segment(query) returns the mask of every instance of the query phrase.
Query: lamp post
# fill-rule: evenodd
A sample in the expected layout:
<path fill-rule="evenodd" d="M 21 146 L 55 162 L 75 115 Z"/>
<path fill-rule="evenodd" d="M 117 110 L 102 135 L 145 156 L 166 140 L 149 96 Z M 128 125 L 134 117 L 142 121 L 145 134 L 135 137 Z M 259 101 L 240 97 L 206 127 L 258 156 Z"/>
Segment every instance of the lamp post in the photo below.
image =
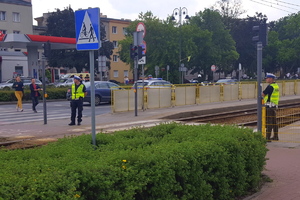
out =
<path fill-rule="evenodd" d="M 188 9 L 185 7 L 178 7 L 180 8 L 175 8 L 173 11 L 172 18 L 170 19 L 174 21 L 176 20 L 175 16 L 179 15 L 179 17 L 178 21 L 176 21 L 179 25 L 179 69 L 181 72 L 181 83 L 183 83 L 183 67 L 181 65 L 181 56 L 182 46 L 181 42 L 182 43 L 181 31 L 182 21 L 183 23 L 182 19 L 182 15 L 185 15 L 185 19 L 184 17 L 185 20 L 191 19 L 190 18 L 187 13 L 188 13 Z"/>

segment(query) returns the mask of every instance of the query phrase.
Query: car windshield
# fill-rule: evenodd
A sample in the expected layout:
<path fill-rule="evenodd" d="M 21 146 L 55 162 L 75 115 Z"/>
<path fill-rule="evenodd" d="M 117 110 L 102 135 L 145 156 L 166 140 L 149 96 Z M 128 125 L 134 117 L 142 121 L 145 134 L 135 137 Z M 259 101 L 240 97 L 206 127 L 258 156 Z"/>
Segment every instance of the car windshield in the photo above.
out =
<path fill-rule="evenodd" d="M 57 82 L 59 83 L 63 83 L 68 79 L 61 79 Z"/>
<path fill-rule="evenodd" d="M 148 82 L 144 82 L 144 85 L 143 82 L 137 82 L 137 86 L 142 86 L 140 87 L 145 86 L 147 86 Z"/>

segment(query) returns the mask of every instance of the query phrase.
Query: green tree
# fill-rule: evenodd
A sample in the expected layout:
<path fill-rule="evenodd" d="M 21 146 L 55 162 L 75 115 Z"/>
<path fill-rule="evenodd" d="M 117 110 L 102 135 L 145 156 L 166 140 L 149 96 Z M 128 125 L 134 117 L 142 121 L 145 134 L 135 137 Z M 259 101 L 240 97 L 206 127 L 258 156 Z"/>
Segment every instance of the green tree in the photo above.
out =
<path fill-rule="evenodd" d="M 235 42 L 227 29 L 226 29 L 221 16 L 218 12 L 209 9 L 205 9 L 205 10 L 196 14 L 196 16 L 191 18 L 191 25 L 198 26 L 202 30 L 208 30 L 211 34 L 211 46 L 206 49 L 209 53 L 209 55 L 206 55 L 207 62 L 202 70 L 207 74 L 210 75 L 210 66 L 213 64 L 218 66 L 219 71 L 224 72 L 227 74 L 231 72 L 234 68 L 233 63 L 238 59 L 239 55 L 236 50 L 235 46 Z"/>

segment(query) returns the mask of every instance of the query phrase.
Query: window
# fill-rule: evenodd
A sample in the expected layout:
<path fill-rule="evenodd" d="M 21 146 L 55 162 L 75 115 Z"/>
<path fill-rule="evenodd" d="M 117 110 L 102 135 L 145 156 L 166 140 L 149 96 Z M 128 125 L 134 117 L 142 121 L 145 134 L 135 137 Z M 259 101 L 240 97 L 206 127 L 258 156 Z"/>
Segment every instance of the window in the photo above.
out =
<path fill-rule="evenodd" d="M 125 37 L 128 33 L 127 34 L 127 30 L 124 26 L 123 28 L 123 35 L 125 35 Z"/>
<path fill-rule="evenodd" d="M 114 70 L 114 77 L 119 77 L 118 72 L 118 70 Z"/>
<path fill-rule="evenodd" d="M 13 33 L 16 34 L 20 34 L 20 31 L 18 31 L 14 30 Z"/>
<path fill-rule="evenodd" d="M 0 32 L 3 32 L 1 33 L 6 34 L 8 32 L 5 30 L 1 30 L 0 28 Z"/>
<path fill-rule="evenodd" d="M 118 56 L 117 55 L 113 55 L 113 60 L 114 62 L 118 62 Z"/>
<path fill-rule="evenodd" d="M 118 41 L 113 41 L 114 48 L 117 48 L 118 46 Z"/>
<path fill-rule="evenodd" d="M 117 34 L 117 27 L 116 26 L 112 26 L 112 32 L 113 34 Z"/>
<path fill-rule="evenodd" d="M 4 11 L 0 11 L 0 21 L 2 21 L 6 20 L 6 12 Z"/>
<path fill-rule="evenodd" d="M 13 22 L 20 22 L 20 13 L 13 12 L 13 16 L 12 14 L 13 18 Z"/>
<path fill-rule="evenodd" d="M 15 72 L 18 74 L 23 75 L 23 66 L 15 66 Z"/>
<path fill-rule="evenodd" d="M 124 70 L 124 77 L 128 77 L 128 70 Z"/>

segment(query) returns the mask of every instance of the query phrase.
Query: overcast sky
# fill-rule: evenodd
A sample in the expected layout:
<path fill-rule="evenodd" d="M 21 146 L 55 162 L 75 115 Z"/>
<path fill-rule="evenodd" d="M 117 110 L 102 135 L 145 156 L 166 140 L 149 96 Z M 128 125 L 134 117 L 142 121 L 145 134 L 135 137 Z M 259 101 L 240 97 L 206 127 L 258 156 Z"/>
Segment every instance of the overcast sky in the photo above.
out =
<path fill-rule="evenodd" d="M 217 0 L 191 0 L 187 1 L 177 0 L 105 0 L 53 0 L 49 1 L 43 0 L 32 0 L 33 14 L 34 18 L 42 16 L 43 13 L 51 12 L 55 11 L 55 8 L 63 9 L 71 4 L 71 8 L 75 11 L 80 8 L 85 9 L 89 7 L 99 7 L 101 12 L 109 18 L 114 18 L 118 19 L 122 18 L 134 20 L 138 18 L 138 14 L 141 12 L 146 13 L 144 12 L 151 11 L 156 16 L 161 19 L 165 19 L 172 14 L 175 8 L 186 7 L 190 16 L 194 16 L 196 12 L 202 11 L 206 8 L 210 8 Z M 292 13 L 298 13 L 300 10 L 300 0 L 241 0 L 243 7 L 243 9 L 247 11 L 242 17 L 250 16 L 254 16 L 257 11 L 267 15 L 269 21 L 277 20 Z M 34 24 L 36 25 L 35 19 Z"/>

